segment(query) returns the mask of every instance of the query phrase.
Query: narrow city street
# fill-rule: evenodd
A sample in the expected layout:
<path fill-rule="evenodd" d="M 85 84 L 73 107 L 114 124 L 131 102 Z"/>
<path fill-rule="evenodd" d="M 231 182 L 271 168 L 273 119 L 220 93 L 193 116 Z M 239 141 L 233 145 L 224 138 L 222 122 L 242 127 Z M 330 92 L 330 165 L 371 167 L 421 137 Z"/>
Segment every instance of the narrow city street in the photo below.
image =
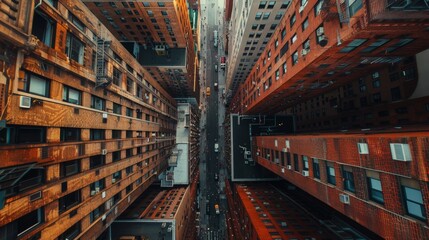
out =
<path fill-rule="evenodd" d="M 223 101 L 222 91 L 225 85 L 225 70 L 220 67 L 220 58 L 225 55 L 222 42 L 223 24 L 222 18 L 224 6 L 222 2 L 213 1 L 201 1 L 201 18 L 202 22 L 201 33 L 202 38 L 201 49 L 200 75 L 201 101 L 200 109 L 202 114 L 201 119 L 201 143 L 200 186 L 198 199 L 200 208 L 200 239 L 225 239 L 226 226 L 225 219 L 226 200 L 224 193 L 224 180 L 226 173 L 223 168 L 224 164 L 224 140 L 222 124 L 224 120 L 225 109 L 222 103 Z M 215 211 L 215 205 L 219 205 L 219 210 Z M 213 33 L 217 30 L 217 34 Z M 209 92 L 206 88 L 210 88 Z"/>

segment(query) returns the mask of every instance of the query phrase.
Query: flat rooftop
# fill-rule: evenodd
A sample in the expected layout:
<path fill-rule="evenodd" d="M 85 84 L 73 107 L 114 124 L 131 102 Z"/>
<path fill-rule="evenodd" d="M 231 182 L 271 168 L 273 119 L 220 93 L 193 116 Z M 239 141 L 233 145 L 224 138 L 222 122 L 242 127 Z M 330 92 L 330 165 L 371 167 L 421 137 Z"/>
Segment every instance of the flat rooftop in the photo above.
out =
<path fill-rule="evenodd" d="M 186 67 L 186 48 L 170 48 L 166 50 L 167 55 L 158 55 L 154 49 L 149 48 L 145 49 L 141 46 L 139 50 L 139 61 L 142 66 L 147 67 Z"/>

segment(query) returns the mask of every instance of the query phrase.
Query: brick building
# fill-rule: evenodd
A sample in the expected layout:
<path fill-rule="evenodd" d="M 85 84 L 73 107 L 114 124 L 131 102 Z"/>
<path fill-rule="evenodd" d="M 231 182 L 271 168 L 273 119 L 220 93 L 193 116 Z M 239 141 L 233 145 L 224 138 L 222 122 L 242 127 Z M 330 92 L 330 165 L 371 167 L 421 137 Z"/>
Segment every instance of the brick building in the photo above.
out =
<path fill-rule="evenodd" d="M 392 132 L 386 131 L 377 133 L 354 133 L 342 134 L 336 133 L 287 136 L 266 136 L 256 137 L 253 154 L 257 162 L 330 206 L 341 213 L 386 239 L 425 239 L 429 237 L 428 224 L 428 211 L 427 207 L 429 199 L 426 156 L 428 151 L 427 147 L 428 131 L 404 132 Z"/>
<path fill-rule="evenodd" d="M 289 7 L 267 46 L 245 81 L 238 89 L 230 105 L 229 112 L 244 114 L 285 114 L 294 116 L 296 124 L 296 133 L 276 136 L 252 136 L 252 158 L 258 163 L 336 210 L 382 237 L 388 239 L 428 239 L 427 203 L 429 194 L 427 187 L 426 160 L 428 128 L 427 123 L 429 119 L 428 74 L 426 64 L 428 60 L 428 33 L 429 19 L 427 6 L 418 1 L 368 1 L 364 0 L 348 1 L 309 1 L 297 1 Z"/>
<path fill-rule="evenodd" d="M 315 96 L 353 79 L 358 79 L 379 68 L 399 62 L 405 57 L 410 57 L 426 49 L 429 36 L 426 32 L 429 25 L 426 8 L 411 1 L 407 8 L 401 8 L 394 3 L 400 1 L 344 1 L 338 8 L 335 0 L 320 1 L 310 0 L 299 1 L 289 7 L 258 60 L 235 95 L 232 104 L 231 111 L 248 114 L 261 113 L 275 113 Z M 408 11 L 411 7 L 414 11 Z"/>
<path fill-rule="evenodd" d="M 231 239 L 247 239 L 251 240 L 264 239 L 338 239 L 332 232 L 315 221 L 312 217 L 308 215 L 286 195 L 271 185 L 259 183 L 247 183 L 245 184 L 235 184 L 234 201 L 230 207 L 230 214 L 236 225 L 241 226 L 238 230 L 238 234 Z M 343 234 L 344 240 L 351 235 Z"/>
<path fill-rule="evenodd" d="M 152 0 L 144 1 L 121 1 L 113 2 L 94 0 L 82 0 L 100 20 L 129 50 L 149 72 L 156 81 L 163 87 L 174 97 L 186 97 L 193 96 L 199 99 L 198 69 L 197 50 L 198 52 L 197 42 L 193 37 L 197 32 L 198 14 L 192 7 L 187 5 L 187 1 L 183 0 L 178 0 L 156 1 Z"/>
<path fill-rule="evenodd" d="M 175 143 L 175 133 L 177 118 L 176 102 L 152 77 L 123 46 L 80 1 L 1 1 L 0 6 L 0 64 L 2 71 L 0 75 L 0 106 L 1 110 L 0 147 L 2 158 L 0 166 L 0 239 L 94 239 L 149 186 L 157 180 L 157 176 L 167 168 L 168 158 Z"/>
<path fill-rule="evenodd" d="M 196 217 L 195 204 L 197 183 L 197 177 L 187 186 L 183 186 L 165 190 L 155 186 L 150 189 L 143 195 L 120 216 L 112 225 L 112 238 L 116 239 L 121 236 L 144 236 L 150 239 L 156 239 L 159 237 L 166 239 L 196 239 Z"/>

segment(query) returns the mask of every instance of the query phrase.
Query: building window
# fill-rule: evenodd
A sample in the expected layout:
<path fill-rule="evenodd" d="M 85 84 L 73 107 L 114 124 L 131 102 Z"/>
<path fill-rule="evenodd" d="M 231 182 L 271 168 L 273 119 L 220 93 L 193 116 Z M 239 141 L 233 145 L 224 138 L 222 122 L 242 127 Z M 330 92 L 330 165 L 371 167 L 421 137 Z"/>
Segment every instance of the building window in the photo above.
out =
<path fill-rule="evenodd" d="M 46 141 L 46 128 L 44 127 L 21 126 L 18 125 L 9 125 L 5 128 L 0 129 L 0 145 L 13 144 L 45 143 Z"/>
<path fill-rule="evenodd" d="M 313 169 L 313 177 L 320 180 L 320 169 L 319 160 L 314 158 L 312 159 L 313 165 L 312 163 Z"/>
<path fill-rule="evenodd" d="M 52 48 L 54 45 L 54 41 L 53 41 L 55 34 L 55 23 L 50 19 L 43 14 L 38 11 L 35 11 L 33 22 L 32 33 L 34 35 L 44 44 L 47 46 Z"/>
<path fill-rule="evenodd" d="M 303 170 L 307 170 L 308 172 L 309 166 L 308 161 L 308 157 L 306 156 L 302 156 Z"/>
<path fill-rule="evenodd" d="M 133 109 L 127 107 L 126 110 L 126 116 L 131 117 L 133 117 Z"/>
<path fill-rule="evenodd" d="M 157 3 L 159 7 L 165 7 L 165 3 L 163 2 L 159 2 Z"/>
<path fill-rule="evenodd" d="M 293 14 L 290 18 L 290 27 L 291 29 L 296 21 L 296 14 Z"/>
<path fill-rule="evenodd" d="M 295 51 L 292 56 L 292 65 L 294 65 L 298 63 L 298 51 Z"/>
<path fill-rule="evenodd" d="M 287 64 L 285 61 L 283 64 L 282 70 L 283 68 L 283 75 L 286 74 L 287 70 Z"/>
<path fill-rule="evenodd" d="M 127 91 L 131 93 L 133 93 L 134 85 L 134 81 L 131 79 L 127 77 Z"/>
<path fill-rule="evenodd" d="M 391 88 L 391 97 L 392 101 L 397 101 L 401 100 L 401 92 L 399 87 L 393 87 L 395 88 Z"/>
<path fill-rule="evenodd" d="M 115 162 L 120 160 L 121 158 L 121 151 L 116 151 L 112 153 L 112 162 Z"/>
<path fill-rule="evenodd" d="M 353 175 L 352 168 L 348 166 L 342 166 L 343 180 L 344 188 L 346 191 L 353 192 L 354 194 L 355 190 L 354 177 Z"/>
<path fill-rule="evenodd" d="M 327 163 L 326 169 L 327 175 L 327 181 L 329 184 L 336 185 L 335 173 L 334 164 L 332 163 Z"/>
<path fill-rule="evenodd" d="M 351 42 L 345 47 L 338 52 L 343 53 L 348 53 L 352 51 L 363 44 L 364 43 L 369 39 L 355 39 Z"/>
<path fill-rule="evenodd" d="M 259 7 L 257 8 L 261 9 L 265 9 L 267 2 L 268 1 L 260 1 Z"/>
<path fill-rule="evenodd" d="M 105 178 L 101 179 L 90 184 L 90 186 L 91 196 L 97 194 L 99 191 L 104 189 L 105 187 L 105 179 L 103 179 Z"/>
<path fill-rule="evenodd" d="M 282 18 L 283 14 L 282 12 L 278 12 L 275 17 L 275 20 L 280 20 Z"/>
<path fill-rule="evenodd" d="M 284 1 L 281 6 L 280 8 L 282 9 L 286 9 L 289 5 L 290 1 Z"/>
<path fill-rule="evenodd" d="M 314 15 L 317 16 L 320 14 L 322 7 L 323 1 L 325 0 L 320 0 L 315 4 L 314 9 Z"/>
<path fill-rule="evenodd" d="M 121 137 L 121 132 L 123 131 L 119 130 L 112 130 L 112 139 L 120 139 Z"/>
<path fill-rule="evenodd" d="M 147 14 L 151 17 L 153 17 L 154 16 L 153 11 L 149 10 L 147 10 Z"/>
<path fill-rule="evenodd" d="M 59 212 L 60 214 L 75 206 L 80 203 L 81 199 L 80 194 L 80 190 L 75 191 L 60 198 L 59 199 Z"/>
<path fill-rule="evenodd" d="M 132 138 L 133 136 L 133 131 L 131 130 L 127 130 L 126 133 L 126 138 Z"/>
<path fill-rule="evenodd" d="M 406 186 L 402 186 L 403 198 L 407 215 L 417 218 L 421 220 L 425 220 L 426 218 L 426 212 L 422 195 L 421 190 L 419 189 Z"/>
<path fill-rule="evenodd" d="M 113 103 L 113 113 L 121 115 L 122 113 L 122 106 L 116 103 Z"/>
<path fill-rule="evenodd" d="M 298 157 L 299 158 L 297 154 L 293 154 L 294 168 L 294 170 L 299 172 L 299 161 Z"/>
<path fill-rule="evenodd" d="M 308 17 L 307 17 L 302 24 L 302 30 L 303 32 L 308 28 L 309 24 L 309 22 Z"/>
<path fill-rule="evenodd" d="M 121 175 L 121 171 L 119 171 L 112 174 L 112 183 L 114 183 L 122 178 Z"/>
<path fill-rule="evenodd" d="M 409 38 L 403 38 L 405 39 L 401 39 L 396 43 L 392 45 L 386 49 L 386 53 L 390 53 L 393 52 L 399 48 L 404 46 L 412 42 L 415 39 Z"/>
<path fill-rule="evenodd" d="M 63 162 L 60 164 L 60 175 L 62 178 L 74 175 L 80 172 L 80 160 L 75 160 L 71 161 Z"/>
<path fill-rule="evenodd" d="M 26 74 L 25 76 L 24 83 L 24 87 L 23 91 L 34 94 L 46 97 L 49 97 L 50 87 L 50 81 L 46 79 L 36 75 L 30 74 Z"/>
<path fill-rule="evenodd" d="M 78 90 L 65 85 L 63 87 L 63 101 L 68 102 L 74 104 L 81 105 L 82 92 Z"/>
<path fill-rule="evenodd" d="M 268 9 L 273 9 L 275 5 L 276 1 L 269 1 L 267 8 Z"/>
<path fill-rule="evenodd" d="M 379 47 L 383 45 L 388 42 L 389 42 L 389 39 L 378 39 L 372 43 L 367 47 L 360 52 L 365 53 L 369 53 L 373 51 Z"/>
<path fill-rule="evenodd" d="M 370 177 L 367 177 L 369 194 L 369 197 L 371 200 L 381 204 L 385 203 L 384 202 L 381 181 L 378 179 Z"/>
<path fill-rule="evenodd" d="M 68 17 L 69 21 L 73 23 L 76 27 L 77 28 L 82 31 L 86 30 L 85 29 L 85 25 L 75 16 L 69 12 L 69 16 Z"/>
<path fill-rule="evenodd" d="M 127 176 L 131 174 L 132 172 L 133 174 L 133 166 L 130 166 L 126 168 L 126 174 Z"/>
<path fill-rule="evenodd" d="M 66 240 L 73 239 L 77 237 L 81 231 L 81 229 L 80 222 L 75 223 L 73 226 L 68 229 L 58 237 L 58 240 Z"/>
<path fill-rule="evenodd" d="M 89 160 L 90 169 L 94 169 L 95 168 L 100 167 L 105 164 L 105 156 L 103 155 L 94 155 L 96 156 L 91 156 Z"/>
<path fill-rule="evenodd" d="M 381 101 L 381 94 L 379 93 L 374 93 L 372 97 L 373 99 L 373 103 L 380 103 Z"/>
<path fill-rule="evenodd" d="M 91 99 L 91 108 L 94 108 L 95 109 L 104 111 L 105 109 L 105 100 L 96 96 L 93 96 L 92 94 Z"/>
<path fill-rule="evenodd" d="M 11 238 L 9 239 L 19 239 L 25 234 L 29 232 L 37 227 L 45 221 L 44 212 L 44 208 L 39 208 L 19 218 L 5 226 L 2 227 L 2 236 L 6 235 L 7 236 Z"/>
<path fill-rule="evenodd" d="M 81 129 L 79 128 L 61 128 L 60 133 L 60 137 L 61 141 L 66 142 L 72 142 L 81 141 Z"/>
<path fill-rule="evenodd" d="M 258 24 L 253 24 L 252 26 L 252 30 L 256 30 L 258 28 Z M 265 26 L 265 25 L 264 24 L 264 26 Z M 263 28 L 262 27 L 262 29 L 263 29 Z"/>
<path fill-rule="evenodd" d="M 105 138 L 105 130 L 103 129 L 90 129 L 90 140 L 104 140 Z"/>
<path fill-rule="evenodd" d="M 102 204 L 91 212 L 90 215 L 90 223 L 92 223 L 100 217 L 105 211 L 105 205 L 104 203 Z"/>
<path fill-rule="evenodd" d="M 122 72 L 118 69 L 114 67 L 113 70 L 113 84 L 118 85 L 116 86 L 121 86 L 122 78 Z"/>
<path fill-rule="evenodd" d="M 71 59 L 83 65 L 84 61 L 84 45 L 80 40 L 70 33 L 69 32 L 67 36 L 66 47 L 66 55 Z"/>
<path fill-rule="evenodd" d="M 353 16 L 357 11 L 361 9 L 363 4 L 362 5 L 362 0 L 349 0 L 349 12 L 350 16 Z"/>
<path fill-rule="evenodd" d="M 262 16 L 262 12 L 257 12 L 255 16 L 255 20 L 260 20 Z"/>
<path fill-rule="evenodd" d="M 263 19 L 265 20 L 269 19 L 270 13 L 271 12 L 265 12 L 263 15 Z"/>

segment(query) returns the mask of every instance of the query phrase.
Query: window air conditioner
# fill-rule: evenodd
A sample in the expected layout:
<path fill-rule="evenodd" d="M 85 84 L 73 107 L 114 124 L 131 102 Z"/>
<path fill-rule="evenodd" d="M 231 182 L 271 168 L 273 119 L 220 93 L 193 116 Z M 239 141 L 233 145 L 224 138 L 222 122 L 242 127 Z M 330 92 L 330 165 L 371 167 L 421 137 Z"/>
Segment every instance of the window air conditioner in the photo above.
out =
<path fill-rule="evenodd" d="M 309 175 L 309 171 L 307 170 L 303 170 L 302 173 L 303 176 L 308 177 Z"/>
<path fill-rule="evenodd" d="M 20 96 L 19 101 L 19 107 L 24 108 L 30 108 L 31 106 L 31 97 L 24 96 Z"/>
<path fill-rule="evenodd" d="M 341 202 L 345 204 L 350 204 L 350 200 L 349 195 L 345 194 L 339 194 L 340 203 Z"/>
<path fill-rule="evenodd" d="M 305 7 L 305 4 L 303 7 L 302 5 L 299 9 L 299 13 L 302 13 Z"/>
<path fill-rule="evenodd" d="M 284 148 L 283 147 L 282 152 L 288 152 L 288 148 Z"/>
<path fill-rule="evenodd" d="M 393 160 L 402 161 L 412 161 L 410 149 L 408 144 L 396 143 L 391 143 L 390 145 L 392 157 Z"/>
<path fill-rule="evenodd" d="M 366 143 L 358 143 L 358 150 L 359 154 L 367 154 L 369 153 L 368 148 L 368 144 Z"/>
<path fill-rule="evenodd" d="M 106 155 L 107 153 L 107 149 L 102 149 L 101 153 L 102 155 Z"/>
<path fill-rule="evenodd" d="M 290 170 L 292 169 L 292 166 L 291 165 L 287 165 L 287 169 Z"/>
<path fill-rule="evenodd" d="M 308 54 L 308 50 L 306 49 L 302 49 L 301 51 L 301 55 L 304 56 Z"/>

